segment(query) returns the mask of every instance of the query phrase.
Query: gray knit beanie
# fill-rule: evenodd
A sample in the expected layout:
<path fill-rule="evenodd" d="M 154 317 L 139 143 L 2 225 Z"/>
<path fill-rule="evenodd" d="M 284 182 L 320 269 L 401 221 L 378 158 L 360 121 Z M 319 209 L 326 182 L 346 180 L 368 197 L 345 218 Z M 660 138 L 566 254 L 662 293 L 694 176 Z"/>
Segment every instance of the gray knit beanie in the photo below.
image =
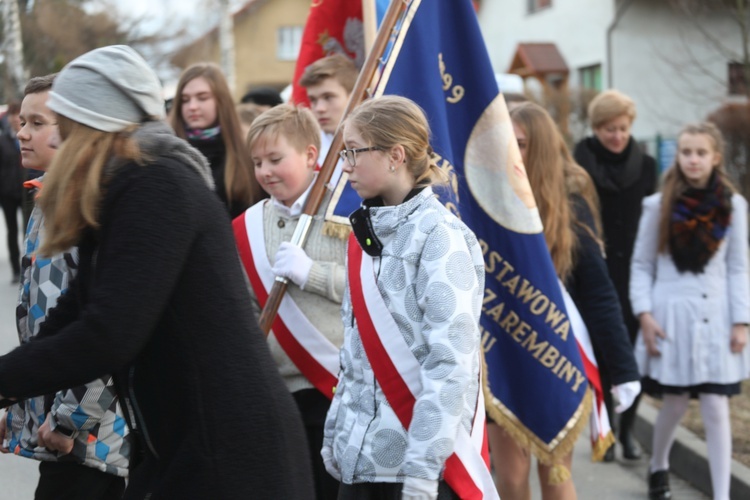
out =
<path fill-rule="evenodd" d="M 165 114 L 160 81 L 154 72 L 140 55 L 130 47 L 122 45 L 116 45 L 96 49 L 80 56 L 65 66 L 56 78 L 48 98 L 47 105 L 51 110 L 72 120 L 101 131 L 116 132 L 153 118 L 162 119 Z"/>

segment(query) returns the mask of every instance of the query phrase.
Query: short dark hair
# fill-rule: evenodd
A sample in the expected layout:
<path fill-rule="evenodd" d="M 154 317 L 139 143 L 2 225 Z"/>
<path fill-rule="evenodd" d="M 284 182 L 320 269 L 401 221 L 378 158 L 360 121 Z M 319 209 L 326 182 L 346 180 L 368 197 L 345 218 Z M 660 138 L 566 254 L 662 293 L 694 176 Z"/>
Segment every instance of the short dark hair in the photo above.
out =
<path fill-rule="evenodd" d="M 247 103 L 273 107 L 283 103 L 280 93 L 275 89 L 268 87 L 257 87 L 259 88 L 252 89 L 245 93 L 241 99 L 241 104 L 249 104 Z"/>
<path fill-rule="evenodd" d="M 8 115 L 15 115 L 20 114 L 21 103 L 18 100 L 8 101 L 6 113 Z"/>
<path fill-rule="evenodd" d="M 35 94 L 44 92 L 50 90 L 57 75 L 57 73 L 31 78 L 26 85 L 24 89 L 24 96 L 31 94 Z"/>
<path fill-rule="evenodd" d="M 359 71 L 356 65 L 352 59 L 342 54 L 335 54 L 323 58 L 316 61 L 307 67 L 299 81 L 299 85 L 306 88 L 317 85 L 330 78 L 334 79 L 345 89 L 347 93 L 351 93 L 358 77 Z"/>

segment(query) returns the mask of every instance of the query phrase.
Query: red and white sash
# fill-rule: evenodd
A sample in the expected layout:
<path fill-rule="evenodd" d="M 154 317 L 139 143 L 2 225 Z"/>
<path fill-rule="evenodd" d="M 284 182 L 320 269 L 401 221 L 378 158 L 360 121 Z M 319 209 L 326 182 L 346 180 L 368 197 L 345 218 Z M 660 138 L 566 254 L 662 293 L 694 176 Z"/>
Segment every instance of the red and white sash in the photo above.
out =
<path fill-rule="evenodd" d="M 315 327 L 295 303 L 289 294 L 285 293 L 272 326 L 273 332 L 281 347 L 304 376 L 325 396 L 332 400 L 339 369 L 339 349 Z M 264 307 L 275 279 L 265 248 L 263 213 L 263 201 L 255 205 L 233 221 L 233 227 L 240 256 L 260 306 Z"/>
<path fill-rule="evenodd" d="M 611 438 L 607 438 L 612 432 L 611 426 L 605 404 L 598 364 L 594 354 L 589 332 L 576 306 L 564 285 L 560 283 L 566 309 L 570 322 L 582 359 L 587 379 L 594 392 L 594 405 L 590 418 L 590 435 L 592 447 L 594 451 L 594 459 L 601 460 L 606 447 L 596 445 L 601 442 L 606 444 Z"/>
<path fill-rule="evenodd" d="M 378 290 L 372 257 L 364 253 L 352 233 L 348 247 L 348 278 L 353 310 L 365 351 L 376 378 L 392 408 L 405 429 L 409 429 L 416 398 L 422 391 L 420 376 L 421 366 L 407 344 Z M 446 461 L 444 477 L 449 486 L 463 499 L 499 499 L 489 468 L 489 458 L 486 431 L 483 392 L 480 385 L 479 395 L 471 435 L 461 425 L 455 443 L 454 453 Z"/>

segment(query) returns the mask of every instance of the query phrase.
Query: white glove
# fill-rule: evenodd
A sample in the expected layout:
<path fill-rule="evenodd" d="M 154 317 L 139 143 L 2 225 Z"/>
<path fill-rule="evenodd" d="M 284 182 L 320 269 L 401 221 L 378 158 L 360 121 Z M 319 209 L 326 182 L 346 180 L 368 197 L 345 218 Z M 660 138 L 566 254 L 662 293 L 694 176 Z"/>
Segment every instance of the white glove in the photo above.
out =
<path fill-rule="evenodd" d="M 326 471 L 335 479 L 340 482 L 341 480 L 341 476 L 339 471 L 333 459 L 332 450 L 329 446 L 324 446 L 321 450 L 321 456 L 323 460 Z"/>
<path fill-rule="evenodd" d="M 621 413 L 627 410 L 633 403 L 638 395 L 641 391 L 641 382 L 636 380 L 636 381 L 627 382 L 613 387 L 612 390 L 613 395 L 617 398 L 619 405 L 615 407 L 616 413 Z"/>
<path fill-rule="evenodd" d="M 274 263 L 272 270 L 275 275 L 289 279 L 303 289 L 308 277 L 314 261 L 307 255 L 303 249 L 289 242 L 282 242 L 276 254 Z"/>
<path fill-rule="evenodd" d="M 407 476 L 403 484 L 402 491 L 402 500 L 436 500 L 438 495 L 438 481 L 425 479 L 409 476 Z"/>

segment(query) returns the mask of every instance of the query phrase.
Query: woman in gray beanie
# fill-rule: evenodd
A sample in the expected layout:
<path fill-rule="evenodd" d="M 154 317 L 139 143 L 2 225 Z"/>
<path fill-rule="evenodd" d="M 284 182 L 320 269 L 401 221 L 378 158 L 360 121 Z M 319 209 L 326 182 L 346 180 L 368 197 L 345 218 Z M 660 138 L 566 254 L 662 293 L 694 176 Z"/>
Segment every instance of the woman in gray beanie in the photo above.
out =
<path fill-rule="evenodd" d="M 41 253 L 48 255 L 77 244 L 80 252 L 79 275 L 33 341 L 0 358 L 0 397 L 16 399 L 39 395 L 82 384 L 104 374 L 113 372 L 128 422 L 142 449 L 132 455 L 132 470 L 125 498 L 285 498 L 308 498 L 312 487 L 302 425 L 292 400 L 282 382 L 254 319 L 225 208 L 217 197 L 208 195 L 214 181 L 203 157 L 172 133 L 163 122 L 163 106 L 158 78 L 139 55 L 127 46 L 110 46 L 84 54 L 62 69 L 49 95 L 48 107 L 57 113 L 62 144 L 46 176 L 45 188 L 39 200 L 47 222 L 47 235 Z"/>

